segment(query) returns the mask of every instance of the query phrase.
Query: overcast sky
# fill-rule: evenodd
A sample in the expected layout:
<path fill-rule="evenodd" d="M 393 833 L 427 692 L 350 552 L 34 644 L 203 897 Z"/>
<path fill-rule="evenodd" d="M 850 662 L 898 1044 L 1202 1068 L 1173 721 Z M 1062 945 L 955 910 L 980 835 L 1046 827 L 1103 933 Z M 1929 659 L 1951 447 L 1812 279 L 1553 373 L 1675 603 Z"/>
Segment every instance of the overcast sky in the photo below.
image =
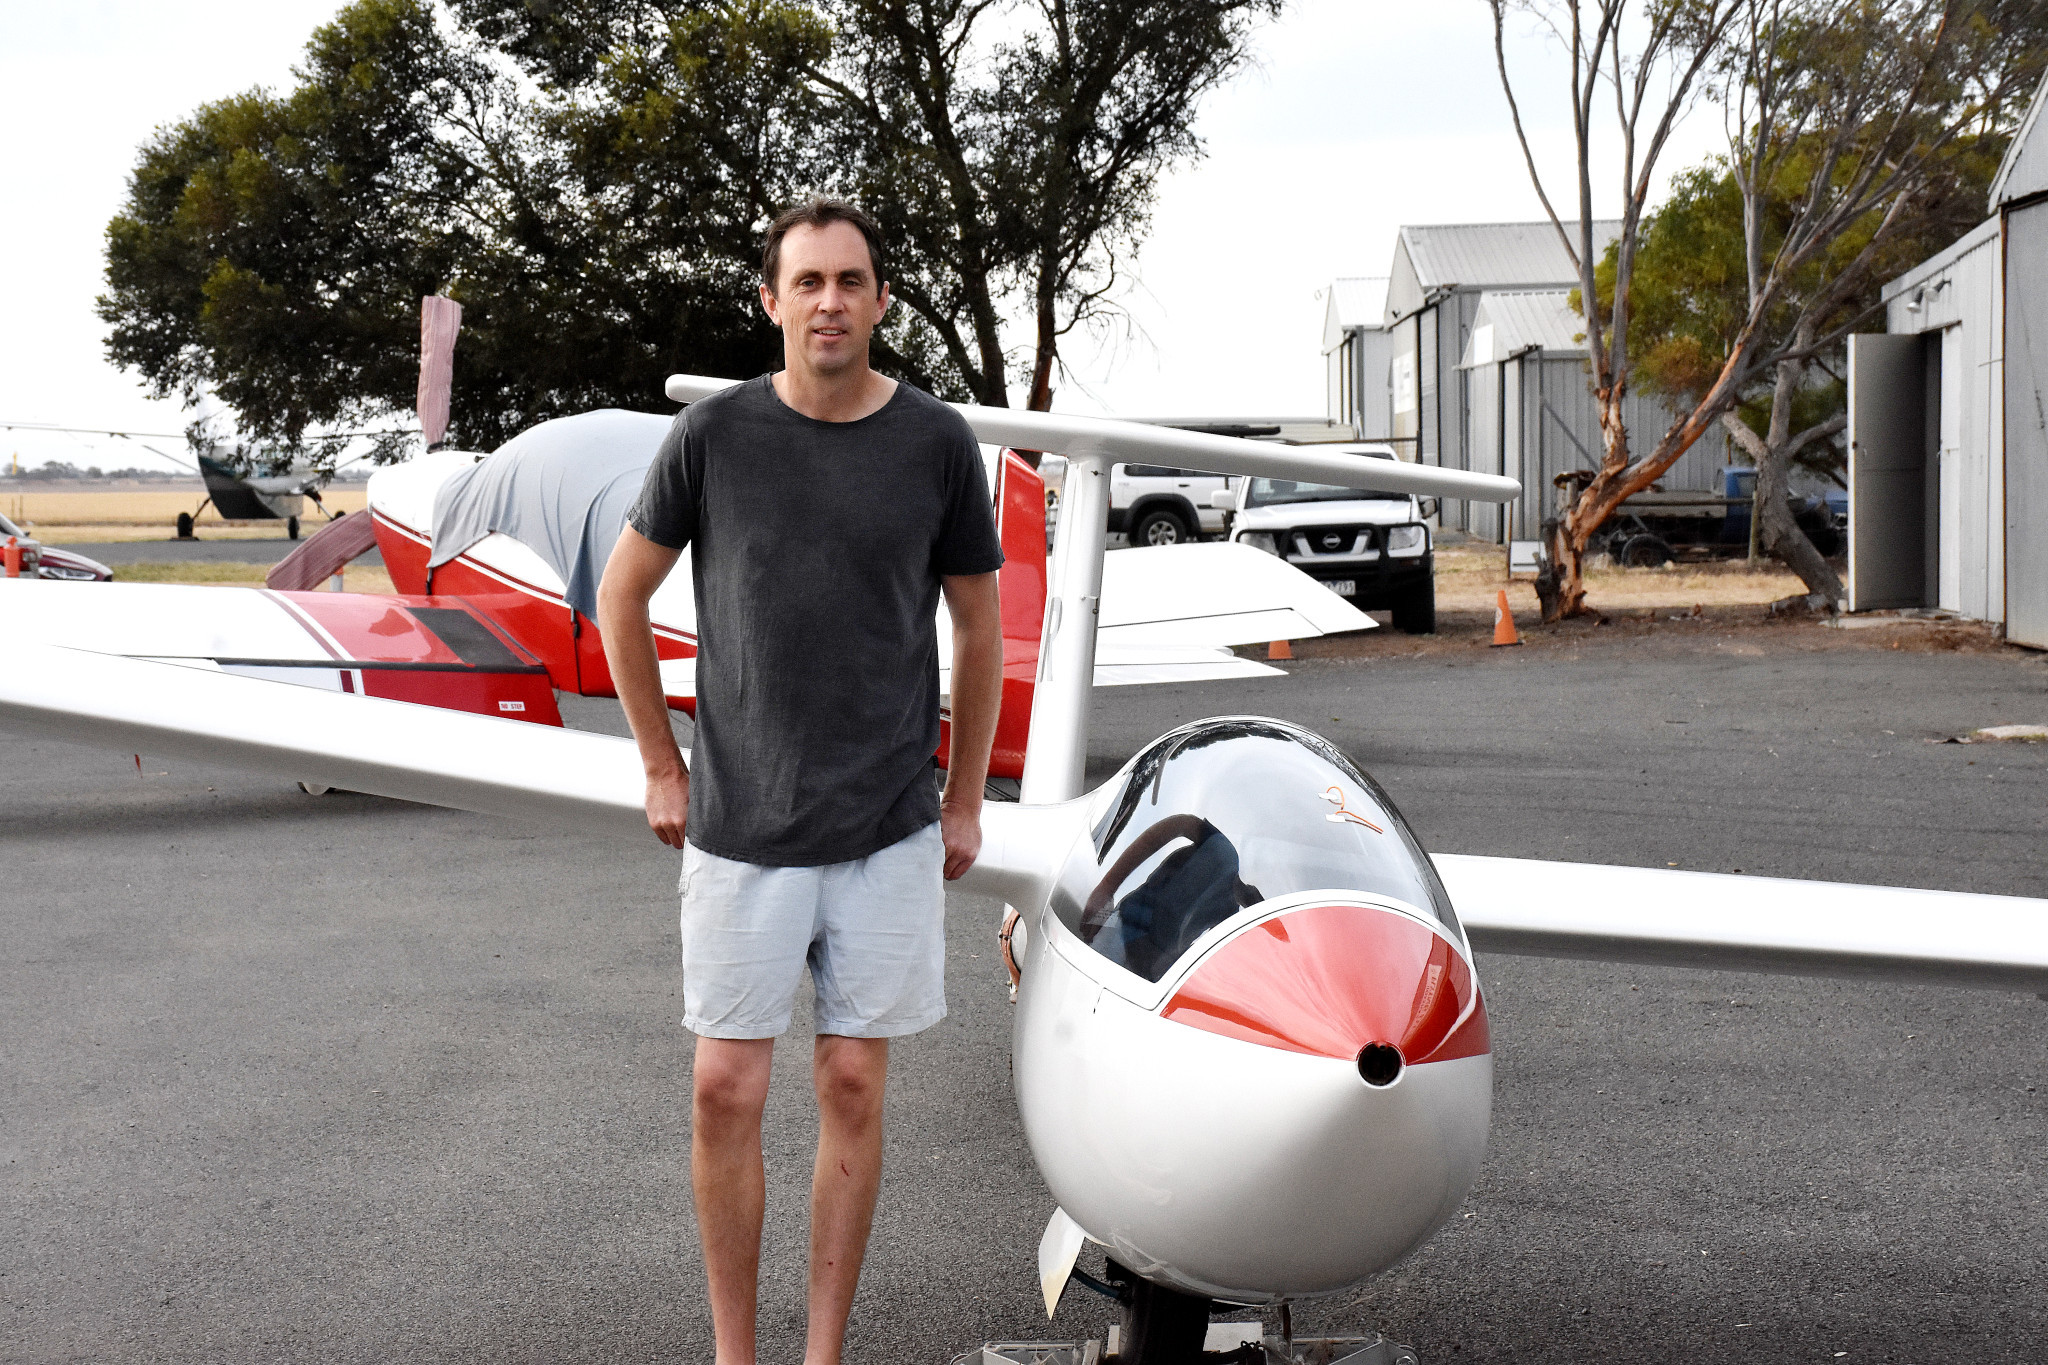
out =
<path fill-rule="evenodd" d="M 1320 414 L 1323 404 L 1320 291 L 1337 275 L 1385 275 L 1398 225 L 1540 218 L 1493 69 L 1489 14 L 1481 0 L 1299 0 L 1286 19 L 1261 31 L 1257 67 L 1208 99 L 1198 118 L 1210 155 L 1166 182 L 1130 306 L 1139 336 L 1072 348 L 1076 377 L 1055 396 L 1058 408 L 1129 415 Z M 155 128 L 210 100 L 259 84 L 283 87 L 310 31 L 338 8 L 334 0 L 76 0 L 42 4 L 9 0 L 0 20 L 0 180 L 14 191 L 0 220 L 0 420 L 177 433 L 189 418 L 177 403 L 149 401 L 135 377 L 108 364 L 93 302 L 101 287 L 102 229 L 119 204 L 136 149 Z M 17 454 L 25 468 L 52 458 L 105 467 L 162 464 L 133 441 L 0 431 L 0 461 Z M 1523 97 L 1549 175 L 1568 174 L 1569 133 L 1553 81 Z M 1716 110 L 1693 117 L 1663 163 L 1667 173 L 1701 161 L 1721 139 Z M 1555 67 L 1542 41 L 1518 37 L 1510 56 L 1534 80 Z M 177 438 L 147 443 L 182 454 Z"/>

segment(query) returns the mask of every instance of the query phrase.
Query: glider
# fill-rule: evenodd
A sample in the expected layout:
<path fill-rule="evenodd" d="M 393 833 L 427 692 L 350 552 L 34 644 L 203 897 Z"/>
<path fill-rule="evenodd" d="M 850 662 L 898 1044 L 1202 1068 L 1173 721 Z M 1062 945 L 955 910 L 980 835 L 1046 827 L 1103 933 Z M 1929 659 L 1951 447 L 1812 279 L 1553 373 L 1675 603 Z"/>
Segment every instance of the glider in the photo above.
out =
<path fill-rule="evenodd" d="M 1426 853 L 1382 791 L 1333 744 L 1296 725 L 1248 715 L 1205 719 L 1160 736 L 1093 792 L 1082 787 L 1090 695 L 1118 650 L 1160 647 L 1141 632 L 1120 641 L 1103 548 L 1109 466 L 1132 461 L 1343 484 L 1346 457 L 1213 435 L 1040 413 L 962 408 L 984 443 L 1065 454 L 1070 461 L 1058 540 L 1036 575 L 1005 569 L 1006 724 L 1022 799 L 985 806 L 983 854 L 960 885 L 1008 903 L 1007 951 L 1019 972 L 1013 1050 L 1018 1101 L 1031 1151 L 1057 1205 L 1039 1248 L 1040 1282 L 1050 1309 L 1088 1239 L 1104 1245 L 1122 1282 L 1124 1365 L 1194 1360 L 1214 1307 L 1274 1304 L 1350 1288 L 1412 1253 L 1450 1218 L 1475 1177 L 1487 1141 L 1493 1064 L 1477 956 L 1486 951 L 1904 979 L 2048 992 L 2048 901 Z M 36 643 L 0 659 L 0 726 L 33 735 L 206 758 L 324 785 L 644 838 L 642 770 L 630 741 L 520 721 L 493 706 L 516 681 L 592 690 L 601 661 L 574 626 L 595 580 L 579 534 L 541 552 L 498 529 L 456 549 L 439 498 L 453 471 L 415 462 L 418 490 L 397 479 L 374 513 L 394 579 L 434 574 L 354 637 L 323 624 L 325 658 L 217 654 L 179 623 L 110 647 L 63 609 L 94 591 L 47 584 L 0 584 L 0 611 L 42 610 Z M 1374 471 L 1375 483 L 1430 496 L 1507 500 L 1513 480 L 1405 463 Z M 1028 465 L 1003 457 L 1004 543 L 1023 549 Z M 682 705 L 694 641 L 674 614 L 660 640 Z M 414 651 L 403 667 L 369 668 L 363 638 Z M 481 700 L 449 709 L 415 704 L 453 679 Z M 264 610 L 318 616 L 317 594 L 275 593 Z M 677 376 L 669 396 L 693 402 L 725 382 Z M 383 537 L 396 523 L 412 529 L 410 549 Z"/>

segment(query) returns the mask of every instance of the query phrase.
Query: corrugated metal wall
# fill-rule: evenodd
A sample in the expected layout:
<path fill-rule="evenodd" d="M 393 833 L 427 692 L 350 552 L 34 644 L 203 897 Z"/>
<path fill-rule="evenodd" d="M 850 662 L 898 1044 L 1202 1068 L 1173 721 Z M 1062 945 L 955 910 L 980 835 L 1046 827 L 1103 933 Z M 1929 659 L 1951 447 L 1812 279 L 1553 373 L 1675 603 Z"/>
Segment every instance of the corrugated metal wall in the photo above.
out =
<path fill-rule="evenodd" d="M 1555 513 L 1557 493 L 1551 480 L 1568 470 L 1597 468 L 1602 447 L 1596 405 L 1587 385 L 1587 365 L 1582 357 L 1535 353 L 1461 372 L 1469 395 L 1470 468 L 1518 477 L 1524 489 L 1504 522 L 1500 513 L 1472 509 L 1472 532 L 1500 544 L 1509 539 L 1538 539 L 1542 522 Z M 1728 460 L 1726 439 L 1717 434 L 1701 439 L 1658 482 L 1667 490 L 1718 492 L 1718 471 Z M 1639 454 L 1651 449 L 1677 417 L 1660 399 L 1632 393 L 1623 404 L 1633 450 Z"/>
<path fill-rule="evenodd" d="M 1938 461 L 1938 515 L 1932 528 L 1934 605 L 1993 622 L 2005 619 L 2006 459 L 2000 382 L 2002 353 L 1999 236 L 1980 229 L 1981 237 L 1953 260 L 1887 300 L 1887 332 L 1928 337 L 1929 394 L 1933 399 L 1931 456 Z"/>
<path fill-rule="evenodd" d="M 1440 524 L 1494 541 L 1537 538 L 1541 521 L 1552 514 L 1555 495 L 1549 480 L 1568 469 L 1596 468 L 1602 443 L 1584 357 L 1543 353 L 1470 370 L 1458 370 L 1482 296 L 1478 291 L 1457 292 L 1399 324 L 1387 337 L 1389 385 L 1399 381 L 1394 355 L 1415 346 L 1419 336 L 1421 462 L 1508 474 L 1521 478 L 1524 491 L 1511 513 L 1497 506 L 1448 501 L 1442 505 Z M 1658 483 L 1667 490 L 1718 492 L 1720 467 L 1730 462 L 1727 439 L 1715 433 L 1696 443 Z M 1631 393 L 1624 406 L 1633 448 L 1641 452 L 1653 447 L 1676 418 L 1663 400 Z M 1389 412 L 1389 425 L 1400 436 L 1413 433 L 1415 414 Z"/>
<path fill-rule="evenodd" d="M 2004 491 L 2003 523 L 2007 537 L 2005 571 L 2007 639 L 2038 648 L 2048 648 L 2048 201 L 2038 201 L 2008 210 L 2004 220 L 2005 276 L 2008 282 L 2002 328 Z"/>

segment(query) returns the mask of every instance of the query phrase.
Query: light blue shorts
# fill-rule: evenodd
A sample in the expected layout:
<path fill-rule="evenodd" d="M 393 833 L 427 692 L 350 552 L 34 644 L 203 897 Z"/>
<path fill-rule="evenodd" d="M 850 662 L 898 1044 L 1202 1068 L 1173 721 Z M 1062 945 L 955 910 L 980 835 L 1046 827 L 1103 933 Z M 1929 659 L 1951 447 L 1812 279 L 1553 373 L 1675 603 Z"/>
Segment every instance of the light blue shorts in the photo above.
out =
<path fill-rule="evenodd" d="M 816 991 L 815 1032 L 861 1038 L 890 1038 L 922 1031 L 945 1017 L 943 844 L 937 822 L 865 858 L 817 867 L 774 867 L 729 860 L 686 843 L 680 883 L 685 1026 L 701 1036 L 725 1039 L 764 1039 L 786 1032 L 804 968 L 809 966 Z"/>

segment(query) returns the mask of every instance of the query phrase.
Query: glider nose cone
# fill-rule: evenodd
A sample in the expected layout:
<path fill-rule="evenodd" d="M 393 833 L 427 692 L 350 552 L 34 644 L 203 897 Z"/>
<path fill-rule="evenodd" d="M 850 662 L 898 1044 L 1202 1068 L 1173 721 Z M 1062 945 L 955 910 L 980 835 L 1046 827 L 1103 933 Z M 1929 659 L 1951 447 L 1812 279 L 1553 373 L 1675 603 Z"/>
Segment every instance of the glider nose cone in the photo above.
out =
<path fill-rule="evenodd" d="M 1368 904 L 1304 905 L 1258 923 L 1209 954 L 1176 990 L 1161 1013 L 1169 1020 L 1268 1047 L 1355 1062 L 1360 1079 L 1375 1088 L 1397 1085 L 1408 1068 L 1488 1053 L 1489 1039 L 1484 1008 L 1466 961 L 1438 931 L 1407 915 Z"/>
<path fill-rule="evenodd" d="M 1399 1262 L 1454 1215 L 1483 1157 L 1490 1110 L 1491 1067 L 1482 1002 L 1460 951 L 1418 918 L 1384 906 L 1319 899 L 1259 920 L 1204 954 L 1158 1006 L 1149 1010 L 1086 983 L 1077 973 L 1050 973 L 1020 1001 L 1017 1083 L 1028 1135 L 1055 1198 L 1080 1225 L 1138 1273 L 1189 1292 L 1247 1304 L 1343 1290 Z"/>

